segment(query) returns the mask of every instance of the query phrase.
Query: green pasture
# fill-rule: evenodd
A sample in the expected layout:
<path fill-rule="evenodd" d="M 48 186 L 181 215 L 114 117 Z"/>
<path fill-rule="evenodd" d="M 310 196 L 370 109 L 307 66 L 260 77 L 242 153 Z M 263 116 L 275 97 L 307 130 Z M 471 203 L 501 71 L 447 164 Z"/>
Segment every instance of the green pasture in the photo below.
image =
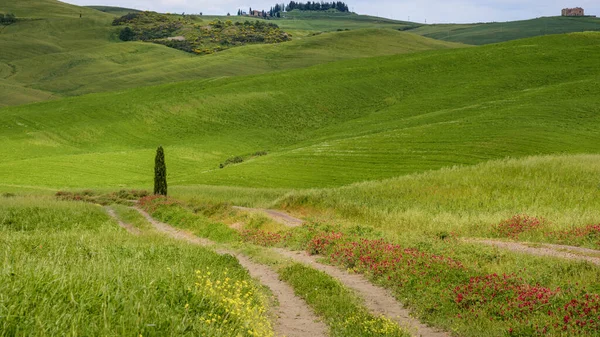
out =
<path fill-rule="evenodd" d="M 308 20 L 321 28 L 294 23 L 301 20 L 289 20 L 289 25 L 281 25 L 283 29 L 293 33 L 293 41 L 280 44 L 246 46 L 208 56 L 197 56 L 163 46 L 150 43 L 118 41 L 118 27 L 111 26 L 112 20 L 119 16 L 110 8 L 103 8 L 106 12 L 48 0 L 22 1 L 10 0 L 2 4 L 0 10 L 15 13 L 21 20 L 15 24 L 3 28 L 0 32 L 0 43 L 2 50 L 0 57 L 0 87 L 5 88 L 0 95 L 0 106 L 16 105 L 61 97 L 108 91 L 173 82 L 254 74 L 307 66 L 354 58 L 396 54 L 435 49 L 459 47 L 461 45 L 400 33 L 388 24 L 359 16 L 347 18 L 343 21 L 352 23 L 326 29 L 315 22 L 331 23 L 330 19 L 324 18 L 320 21 Z M 247 17 L 207 17 L 196 18 L 198 24 L 207 24 L 214 19 L 255 20 Z M 316 32 L 336 31 L 316 36 L 309 36 Z M 337 32 L 337 29 L 350 29 L 355 31 Z"/>
<path fill-rule="evenodd" d="M 4 146 L 1 150 L 0 179 L 9 184 L 61 188 L 130 187 L 151 186 L 154 149 L 159 145 L 165 146 L 170 185 L 216 185 L 287 188 L 333 187 L 363 181 L 389 178 L 457 165 L 470 165 L 501 158 L 560 153 L 566 154 L 595 153 L 599 151 L 598 76 L 600 65 L 588 56 L 598 52 L 600 33 L 576 33 L 523 40 L 490 46 L 351 60 L 263 75 L 188 82 L 91 95 L 0 110 L 0 137 Z M 264 149 L 270 154 L 219 170 L 219 164 L 233 156 L 246 156 Z"/>
<path fill-rule="evenodd" d="M 474 45 L 479 45 L 503 42 L 513 40 L 553 34 L 562 34 L 575 32 L 594 31 L 600 31 L 600 19 L 593 17 L 544 17 L 527 20 L 507 22 L 480 23 L 470 24 L 442 24 L 422 25 L 414 29 L 410 30 L 410 32 L 428 37 L 445 41 L 457 42 Z"/>

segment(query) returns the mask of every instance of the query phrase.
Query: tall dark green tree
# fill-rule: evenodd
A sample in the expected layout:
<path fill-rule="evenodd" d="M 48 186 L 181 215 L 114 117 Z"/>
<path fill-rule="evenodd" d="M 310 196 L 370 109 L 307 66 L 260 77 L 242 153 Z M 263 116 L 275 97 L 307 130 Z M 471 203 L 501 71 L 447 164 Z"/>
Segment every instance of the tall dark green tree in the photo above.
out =
<path fill-rule="evenodd" d="M 160 195 L 167 196 L 167 191 L 166 168 L 164 152 L 163 147 L 159 146 L 156 153 L 155 162 L 154 190 L 154 195 Z"/>

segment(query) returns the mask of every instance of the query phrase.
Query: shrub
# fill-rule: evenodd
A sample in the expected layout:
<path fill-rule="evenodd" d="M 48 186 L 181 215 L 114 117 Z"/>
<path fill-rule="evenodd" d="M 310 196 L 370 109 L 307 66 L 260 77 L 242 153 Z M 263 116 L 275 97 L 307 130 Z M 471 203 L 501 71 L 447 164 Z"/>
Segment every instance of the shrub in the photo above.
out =
<path fill-rule="evenodd" d="M 121 17 L 117 18 L 114 19 L 112 24 L 115 26 L 120 25 L 121 25 L 132 22 L 137 19 L 141 17 L 144 14 L 140 13 L 129 13 Z"/>
<path fill-rule="evenodd" d="M 120 32 L 119 36 L 120 40 L 125 41 L 132 41 L 136 40 L 136 36 L 133 30 L 129 27 L 124 27 Z"/>
<path fill-rule="evenodd" d="M 220 164 L 220 168 L 223 168 L 227 166 L 232 164 L 236 164 L 244 162 L 244 161 L 243 157 L 239 156 L 238 156 L 227 159 L 224 163 L 222 163 Z"/>
<path fill-rule="evenodd" d="M 11 13 L 5 14 L 0 13 L 0 24 L 5 25 L 9 25 L 15 23 L 17 20 L 15 15 Z"/>
<path fill-rule="evenodd" d="M 148 196 L 150 192 L 143 190 L 122 190 L 110 193 L 98 193 L 91 190 L 84 190 L 82 191 L 73 192 L 63 191 L 58 191 L 54 196 L 60 200 L 71 201 L 80 201 L 104 205 L 108 205 L 116 203 L 119 204 L 131 204 L 132 201 Z"/>

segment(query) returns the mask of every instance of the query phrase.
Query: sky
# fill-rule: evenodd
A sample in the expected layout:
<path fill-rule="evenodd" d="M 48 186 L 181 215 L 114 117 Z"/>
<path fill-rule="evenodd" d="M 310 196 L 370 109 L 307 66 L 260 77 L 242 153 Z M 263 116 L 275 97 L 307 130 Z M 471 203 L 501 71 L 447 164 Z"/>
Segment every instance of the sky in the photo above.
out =
<path fill-rule="evenodd" d="M 372 15 L 401 20 L 408 20 L 421 23 L 463 23 L 522 20 L 544 16 L 553 16 L 560 15 L 561 8 L 570 7 L 583 7 L 587 14 L 600 16 L 600 0 L 447 0 L 346 0 L 346 2 L 355 13 Z M 79 5 L 103 5 L 124 7 L 161 12 L 180 13 L 184 12 L 190 14 L 197 13 L 223 15 L 228 13 L 235 14 L 238 8 L 246 10 L 250 7 L 254 9 L 268 9 L 277 2 L 290 2 L 279 0 L 268 1 L 262 0 L 62 0 L 66 2 Z M 296 2 L 306 2 L 301 0 Z"/>

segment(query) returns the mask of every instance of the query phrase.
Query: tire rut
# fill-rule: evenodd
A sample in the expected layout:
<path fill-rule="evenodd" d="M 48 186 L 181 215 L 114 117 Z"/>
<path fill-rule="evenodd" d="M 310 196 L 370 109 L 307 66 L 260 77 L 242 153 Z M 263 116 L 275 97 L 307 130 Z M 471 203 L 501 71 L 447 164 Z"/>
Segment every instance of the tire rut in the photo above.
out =
<path fill-rule="evenodd" d="M 541 247 L 532 247 L 523 243 L 502 241 L 486 239 L 465 239 L 462 241 L 469 243 L 475 243 L 482 244 L 512 251 L 514 252 L 546 257 L 553 257 L 577 261 L 585 261 L 600 266 L 600 257 L 587 256 L 582 254 L 600 254 L 600 251 L 585 248 L 551 244 L 539 244 Z"/>
<path fill-rule="evenodd" d="M 231 208 L 238 210 L 249 212 L 263 213 L 273 220 L 288 227 L 298 227 L 303 225 L 304 221 L 300 219 L 293 217 L 286 213 L 281 211 L 269 209 L 250 208 L 246 207 L 234 206 Z"/>
<path fill-rule="evenodd" d="M 311 337 L 323 337 L 327 336 L 327 326 L 322 322 L 317 317 L 303 300 L 296 296 L 291 286 L 280 280 L 278 274 L 266 266 L 253 262 L 246 256 L 226 250 L 217 250 L 217 254 L 229 254 L 237 258 L 240 264 L 246 269 L 252 277 L 260 281 L 260 283 L 268 287 L 276 298 L 279 305 L 273 312 L 276 318 L 274 326 L 274 330 L 277 336 L 298 337 L 310 336 Z M 214 245 L 214 242 L 196 236 L 176 229 L 151 217 L 148 213 L 137 207 L 131 207 L 137 211 L 159 231 L 176 239 L 202 246 L 207 246 Z"/>
<path fill-rule="evenodd" d="M 318 262 L 316 256 L 311 256 L 304 252 L 294 252 L 284 249 L 274 247 L 273 251 L 281 255 L 301 263 L 306 264 L 335 278 L 347 287 L 354 290 L 364 301 L 370 312 L 376 315 L 382 315 L 390 319 L 409 332 L 414 336 L 431 337 L 446 337 L 451 336 L 446 332 L 426 325 L 410 315 L 410 311 L 397 301 L 387 289 L 377 286 L 367 280 L 364 276 L 356 274 L 350 274 L 334 266 L 326 265 Z M 253 212 L 263 212 L 272 219 L 289 227 L 297 227 L 302 225 L 305 221 L 293 217 L 288 214 L 281 211 L 273 210 L 250 208 L 234 206 L 233 208 L 239 210 Z"/>
<path fill-rule="evenodd" d="M 129 233 L 137 236 L 142 234 L 142 233 L 139 229 L 132 225 L 124 222 L 122 221 L 121 220 L 113 209 L 107 206 L 104 208 L 108 215 L 112 218 L 117 221 L 118 225 L 122 228 L 128 231 Z"/>
<path fill-rule="evenodd" d="M 317 257 L 308 255 L 306 252 L 295 252 L 279 248 L 271 249 L 279 254 L 298 262 L 308 265 L 329 275 L 337 279 L 348 288 L 353 289 L 364 301 L 366 306 L 370 312 L 376 315 L 382 315 L 395 322 L 414 336 L 431 337 L 448 337 L 450 335 L 444 331 L 439 330 L 426 325 L 410 315 L 410 311 L 404 308 L 399 302 L 395 300 L 391 292 L 384 288 L 374 285 L 363 276 L 358 274 L 351 274 L 336 267 L 317 262 Z"/>

